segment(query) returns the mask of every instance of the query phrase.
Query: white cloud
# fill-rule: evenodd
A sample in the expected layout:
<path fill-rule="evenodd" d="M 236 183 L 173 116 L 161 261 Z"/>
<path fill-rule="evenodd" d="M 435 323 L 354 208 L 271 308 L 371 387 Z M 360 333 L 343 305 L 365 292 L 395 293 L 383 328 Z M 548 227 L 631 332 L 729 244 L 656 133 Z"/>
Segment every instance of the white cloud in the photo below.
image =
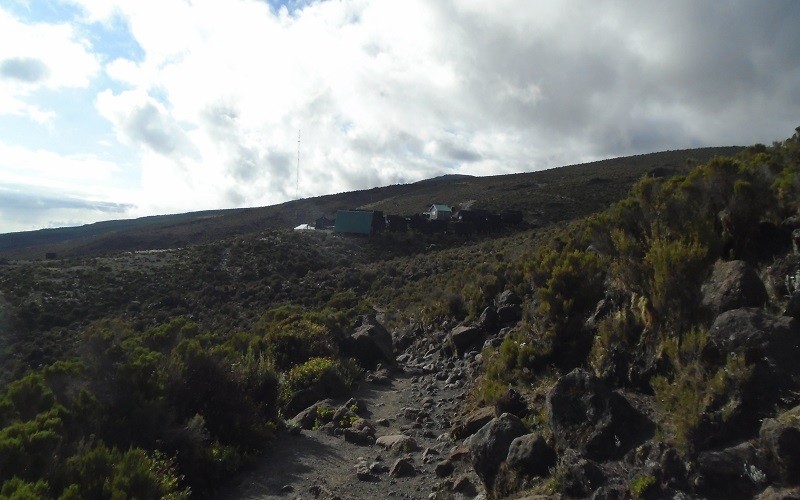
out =
<path fill-rule="evenodd" d="M 302 128 L 300 196 L 308 196 L 418 179 L 453 172 L 484 175 L 540 169 L 606 157 L 685 147 L 766 142 L 791 134 L 800 113 L 800 34 L 793 22 L 800 14 L 800 4 L 788 1 L 755 4 L 743 1 L 698 4 L 690 1 L 625 3 L 576 1 L 546 3 L 521 0 L 480 1 L 352 0 L 311 2 L 290 12 L 257 0 L 139 2 L 127 0 L 71 0 L 85 12 L 71 24 L 23 25 L 7 15 L 0 17 L 0 31 L 8 24 L 21 41 L 36 37 L 29 50 L 13 50 L 0 60 L 12 58 L 5 83 L 19 90 L 0 98 L 3 108 L 46 121 L 51 110 L 31 97 L 31 87 L 82 85 L 96 73 L 97 59 L 77 34 L 89 23 L 125 27 L 144 53 L 134 61 L 118 57 L 104 66 L 105 74 L 119 85 L 90 98 L 122 144 L 138 148 L 139 156 L 131 160 L 143 174 L 132 195 L 139 210 L 172 211 L 274 203 L 295 197 L 297 130 Z M 61 44 L 58 58 L 36 44 L 50 47 Z"/>
<path fill-rule="evenodd" d="M 92 53 L 89 43 L 70 24 L 28 24 L 14 17 L 0 7 L 0 32 L 5 42 L 0 45 L 0 97 L 0 114 L 27 116 L 37 122 L 49 121 L 54 115 L 52 111 L 43 109 L 40 105 L 30 102 L 35 92 L 41 89 L 51 90 L 86 87 L 100 68 L 98 60 Z"/>

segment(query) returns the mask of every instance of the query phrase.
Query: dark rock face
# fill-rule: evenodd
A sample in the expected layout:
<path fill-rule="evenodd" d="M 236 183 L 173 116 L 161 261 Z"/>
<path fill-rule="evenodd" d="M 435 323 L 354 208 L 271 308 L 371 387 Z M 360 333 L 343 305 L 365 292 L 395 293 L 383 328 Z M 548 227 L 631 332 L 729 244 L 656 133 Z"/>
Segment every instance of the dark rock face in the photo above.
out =
<path fill-rule="evenodd" d="M 498 296 L 496 303 L 498 320 L 500 324 L 505 324 L 517 322 L 521 318 L 522 310 L 522 300 L 517 294 L 510 290 L 506 290 Z"/>
<path fill-rule="evenodd" d="M 461 356 L 472 348 L 483 342 L 485 338 L 485 334 L 482 329 L 472 326 L 461 325 L 454 328 L 448 336 L 450 344 L 451 344 L 456 355 Z"/>
<path fill-rule="evenodd" d="M 527 429 L 520 419 L 513 415 L 506 413 L 492 420 L 484 426 L 469 439 L 470 454 L 474 470 L 487 486 L 487 491 L 491 489 L 500 464 L 506 459 L 511 444 L 514 439 L 527 433 Z"/>
<path fill-rule="evenodd" d="M 667 487 L 674 488 L 680 490 L 684 490 L 688 489 L 688 483 L 686 475 L 686 467 L 677 450 L 673 448 L 667 448 L 661 456 L 659 463 L 661 469 L 662 481 Z"/>
<path fill-rule="evenodd" d="M 728 262 L 718 261 L 715 265 L 711 276 L 702 287 L 702 304 L 715 314 L 719 314 L 726 311 L 746 307 L 759 307 L 764 305 L 768 299 L 766 288 L 754 269 L 744 261 L 737 260 Z"/>
<path fill-rule="evenodd" d="M 697 459 L 697 468 L 698 474 L 694 481 L 696 492 L 709 498 L 752 498 L 753 494 L 765 486 L 766 475 L 759 467 L 756 449 L 751 443 L 746 442 L 739 445 L 718 451 L 701 453 Z"/>
<path fill-rule="evenodd" d="M 497 311 L 494 307 L 490 306 L 484 309 L 479 318 L 475 326 L 487 332 L 494 331 L 497 326 L 498 322 L 498 316 Z"/>
<path fill-rule="evenodd" d="M 595 463 L 582 457 L 576 450 L 569 449 L 564 452 L 560 460 L 561 466 L 564 472 L 562 492 L 570 497 L 581 498 L 589 498 L 592 494 L 606 483 L 606 478 L 601 468 Z"/>
<path fill-rule="evenodd" d="M 800 485 L 800 405 L 774 419 L 765 419 L 761 427 L 759 434 L 761 446 L 764 452 L 770 475 L 785 484 Z"/>
<path fill-rule="evenodd" d="M 786 390 L 796 390 L 800 382 L 800 365 L 797 361 L 800 350 L 800 329 L 796 320 L 786 316 L 773 316 L 759 309 L 748 309 L 729 310 L 717 317 L 709 331 L 709 343 L 703 356 L 719 365 L 724 365 L 726 358 L 741 357 L 751 369 L 747 378 L 741 382 L 737 397 L 741 400 L 734 413 L 728 417 L 726 424 L 728 438 L 747 435 L 757 432 L 759 420 L 770 413 Z"/>
<path fill-rule="evenodd" d="M 449 460 L 444 460 L 437 463 L 435 467 L 435 473 L 437 477 L 445 477 L 451 475 L 455 469 L 454 464 Z"/>
<path fill-rule="evenodd" d="M 613 392 L 599 379 L 585 370 L 577 369 L 560 378 L 548 393 L 546 402 L 549 420 L 555 441 L 556 450 L 560 452 L 569 448 L 577 450 L 585 457 L 600 460 L 619 458 L 633 445 L 640 432 L 652 425 L 621 396 Z"/>
<path fill-rule="evenodd" d="M 794 292 L 791 296 L 788 301 L 785 309 L 782 315 L 791 317 L 795 319 L 800 319 L 800 292 Z"/>
<path fill-rule="evenodd" d="M 371 370 L 375 369 L 379 363 L 395 364 L 392 336 L 385 328 L 372 317 L 365 316 L 362 320 L 362 324 L 342 343 L 342 350 L 345 355 L 353 357 L 363 366 Z"/>
<path fill-rule="evenodd" d="M 800 348 L 800 330 L 796 321 L 792 318 L 784 316 L 773 316 L 759 309 L 751 308 L 745 308 L 728 311 L 718 316 L 709 331 L 710 340 L 720 353 L 725 355 L 733 353 L 745 355 L 748 363 L 754 363 L 766 357 L 785 366 L 792 364 Z"/>
<path fill-rule="evenodd" d="M 772 486 L 770 486 L 754 498 L 758 500 L 800 500 L 800 487 L 783 488 Z"/>
<path fill-rule="evenodd" d="M 485 425 L 491 421 L 495 416 L 495 412 L 494 408 L 488 407 L 483 407 L 473 412 L 465 417 L 459 422 L 454 425 L 451 431 L 452 437 L 456 439 L 463 439 L 474 434 Z"/>
<path fill-rule="evenodd" d="M 527 403 L 520 393 L 513 389 L 508 389 L 508 392 L 500 397 L 495 403 L 495 409 L 497 414 L 510 413 L 521 418 L 525 417 L 528 413 L 528 408 Z"/>
<path fill-rule="evenodd" d="M 297 414 L 292 420 L 303 429 L 309 430 L 313 428 L 318 418 L 318 411 L 320 407 L 324 407 L 331 408 L 335 406 L 335 403 L 329 399 L 324 399 L 326 400 L 319 401 Z"/>
<path fill-rule="evenodd" d="M 509 468 L 516 469 L 529 476 L 544 476 L 548 474 L 549 469 L 555 465 L 556 461 L 556 454 L 540 434 L 527 434 L 516 438 L 511 442 L 506 459 L 506 462 Z"/>
<path fill-rule="evenodd" d="M 412 462 L 409 458 L 400 458 L 394 463 L 389 472 L 389 475 L 393 477 L 410 477 L 415 476 L 417 472 Z"/>

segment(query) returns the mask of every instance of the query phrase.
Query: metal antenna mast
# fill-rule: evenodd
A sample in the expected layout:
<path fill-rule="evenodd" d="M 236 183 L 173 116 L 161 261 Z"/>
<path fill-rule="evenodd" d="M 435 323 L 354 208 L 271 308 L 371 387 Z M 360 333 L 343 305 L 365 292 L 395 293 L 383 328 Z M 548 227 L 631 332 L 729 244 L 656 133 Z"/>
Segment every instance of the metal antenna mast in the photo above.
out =
<path fill-rule="evenodd" d="M 297 153 L 297 160 L 296 183 L 296 199 L 299 199 L 299 178 L 300 156 L 300 129 L 298 129 Z"/>

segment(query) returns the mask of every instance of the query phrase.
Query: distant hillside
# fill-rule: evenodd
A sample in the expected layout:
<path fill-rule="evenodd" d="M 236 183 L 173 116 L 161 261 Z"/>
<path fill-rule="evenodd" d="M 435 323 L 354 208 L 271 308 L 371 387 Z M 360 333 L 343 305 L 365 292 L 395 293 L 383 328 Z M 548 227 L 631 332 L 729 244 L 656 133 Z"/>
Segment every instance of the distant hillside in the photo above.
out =
<path fill-rule="evenodd" d="M 486 177 L 447 175 L 411 184 L 396 185 L 304 199 L 266 207 L 195 212 L 190 213 L 147 217 L 130 220 L 107 221 L 82 226 L 5 234 L 0 234 L 0 257 L 11 259 L 42 259 L 47 252 L 55 252 L 60 257 L 102 255 L 123 251 L 171 248 L 212 241 L 239 234 L 246 234 L 271 229 L 291 228 L 324 215 L 333 216 L 337 210 L 358 208 L 381 210 L 386 213 L 409 214 L 422 212 L 436 201 L 454 206 L 469 203 L 473 206 L 497 211 L 507 208 L 520 209 L 529 223 L 544 224 L 586 215 L 601 209 L 623 196 L 634 182 L 644 175 L 664 176 L 685 172 L 693 165 L 704 162 L 717 155 L 733 155 L 741 149 L 736 146 L 663 152 L 606 160 L 536 172 Z"/>

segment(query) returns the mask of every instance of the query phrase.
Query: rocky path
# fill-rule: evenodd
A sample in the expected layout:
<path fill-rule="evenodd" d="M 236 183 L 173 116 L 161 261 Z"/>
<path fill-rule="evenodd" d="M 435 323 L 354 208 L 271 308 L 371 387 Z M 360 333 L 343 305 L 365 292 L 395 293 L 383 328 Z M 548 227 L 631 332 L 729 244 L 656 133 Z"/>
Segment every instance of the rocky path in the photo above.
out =
<path fill-rule="evenodd" d="M 480 482 L 467 462 L 465 449 L 450 436 L 451 420 L 465 395 L 469 360 L 439 360 L 430 355 L 426 357 L 407 354 L 399 356 L 399 367 L 390 372 L 383 370 L 361 383 L 354 394 L 354 401 L 328 402 L 344 412 L 355 403 L 359 406 L 358 417 L 363 417 L 363 433 L 358 434 L 330 425 L 308 425 L 296 435 L 284 435 L 275 442 L 257 466 L 238 477 L 230 487 L 217 496 L 222 499 L 317 498 L 331 499 L 390 498 L 426 499 L 431 498 L 473 498 L 481 491 Z"/>

